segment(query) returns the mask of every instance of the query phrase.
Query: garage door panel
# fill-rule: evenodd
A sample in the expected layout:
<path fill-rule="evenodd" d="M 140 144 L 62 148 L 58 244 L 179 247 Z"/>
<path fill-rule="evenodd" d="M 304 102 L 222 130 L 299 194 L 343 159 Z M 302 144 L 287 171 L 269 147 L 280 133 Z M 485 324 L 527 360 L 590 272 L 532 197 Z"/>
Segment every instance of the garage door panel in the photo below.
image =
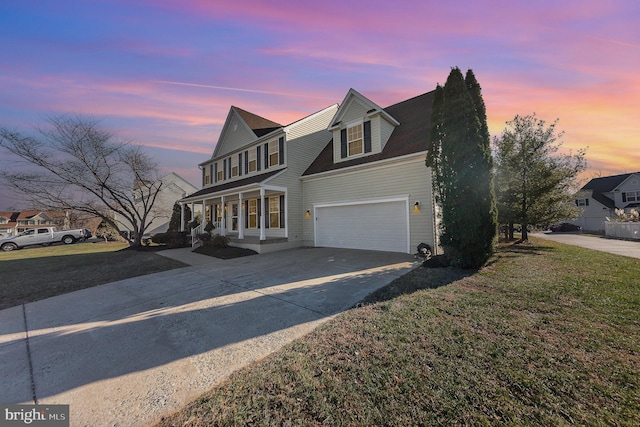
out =
<path fill-rule="evenodd" d="M 316 246 L 407 252 L 407 239 L 407 205 L 405 201 L 396 201 L 377 203 L 323 207 L 316 209 L 316 225 L 317 229 Z"/>

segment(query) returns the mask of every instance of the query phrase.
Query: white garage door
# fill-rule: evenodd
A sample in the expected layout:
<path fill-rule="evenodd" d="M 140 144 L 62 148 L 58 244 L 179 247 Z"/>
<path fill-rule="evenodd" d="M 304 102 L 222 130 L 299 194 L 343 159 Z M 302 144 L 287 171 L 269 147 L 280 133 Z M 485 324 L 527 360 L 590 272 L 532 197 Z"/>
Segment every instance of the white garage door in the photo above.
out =
<path fill-rule="evenodd" d="M 406 200 L 349 205 L 329 206 L 316 208 L 316 246 L 402 252 L 408 252 L 408 211 Z"/>

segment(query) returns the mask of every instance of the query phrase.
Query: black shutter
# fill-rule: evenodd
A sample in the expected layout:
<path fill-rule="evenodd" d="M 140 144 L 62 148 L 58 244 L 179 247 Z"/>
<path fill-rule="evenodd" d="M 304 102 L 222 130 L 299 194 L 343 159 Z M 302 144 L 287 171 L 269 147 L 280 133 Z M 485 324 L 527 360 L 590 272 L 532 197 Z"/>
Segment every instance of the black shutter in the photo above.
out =
<path fill-rule="evenodd" d="M 279 199 L 280 205 L 280 228 L 285 228 L 285 219 L 284 210 L 285 206 L 284 199 L 285 199 L 284 195 L 280 195 L 280 201 Z"/>
<path fill-rule="evenodd" d="M 370 121 L 366 121 L 365 123 L 364 121 L 364 152 L 367 153 L 372 151 L 371 140 L 371 123 Z"/>
<path fill-rule="evenodd" d="M 206 186 L 205 185 L 205 182 L 206 168 L 203 167 L 202 172 L 202 187 Z"/>
<path fill-rule="evenodd" d="M 226 180 L 227 178 L 227 159 L 224 159 L 223 162 L 223 175 L 224 175 L 223 179 Z"/>
<path fill-rule="evenodd" d="M 257 146 L 256 148 L 257 152 L 257 158 L 256 156 L 257 162 L 257 171 L 260 171 L 261 169 L 261 146 Z"/>
<path fill-rule="evenodd" d="M 238 156 L 238 170 L 239 176 L 242 176 L 243 172 L 243 169 L 242 164 L 243 166 L 242 157 L 242 153 L 239 153 Z"/>
<path fill-rule="evenodd" d="M 589 198 L 585 199 L 586 206 L 589 206 L 589 199 L 587 199 Z"/>
<path fill-rule="evenodd" d="M 228 163 L 227 161 L 228 167 L 228 175 L 231 180 L 232 176 L 232 161 L 231 157 L 229 158 L 228 159 Z"/>
<path fill-rule="evenodd" d="M 260 228 L 261 226 L 260 222 L 261 212 L 261 199 L 257 199 L 256 203 L 257 205 L 257 227 Z"/>
<path fill-rule="evenodd" d="M 280 137 L 279 140 L 279 164 L 282 165 L 284 164 L 284 137 Z"/>
<path fill-rule="evenodd" d="M 247 200 L 246 199 L 244 203 L 245 221 L 245 229 L 248 229 L 249 227 L 249 201 Z"/>
<path fill-rule="evenodd" d="M 248 174 L 249 172 L 249 166 L 248 155 L 248 151 L 245 151 L 245 155 L 244 153 L 245 159 L 245 174 Z"/>
<path fill-rule="evenodd" d="M 626 193 L 624 191 L 622 194 L 622 202 L 624 203 L 628 202 L 627 201 Z"/>
<path fill-rule="evenodd" d="M 217 184 L 218 176 L 218 166 L 217 161 L 214 165 L 214 179 Z"/>
<path fill-rule="evenodd" d="M 342 129 L 340 133 L 341 137 L 341 158 L 346 158 L 347 156 L 347 133 L 346 129 Z"/>
<path fill-rule="evenodd" d="M 266 143 L 264 145 L 264 163 L 265 163 L 264 167 L 266 170 L 269 166 L 269 145 L 270 144 Z"/>
<path fill-rule="evenodd" d="M 271 228 L 270 227 L 270 211 L 269 198 L 267 197 L 264 198 L 265 202 L 265 229 Z"/>

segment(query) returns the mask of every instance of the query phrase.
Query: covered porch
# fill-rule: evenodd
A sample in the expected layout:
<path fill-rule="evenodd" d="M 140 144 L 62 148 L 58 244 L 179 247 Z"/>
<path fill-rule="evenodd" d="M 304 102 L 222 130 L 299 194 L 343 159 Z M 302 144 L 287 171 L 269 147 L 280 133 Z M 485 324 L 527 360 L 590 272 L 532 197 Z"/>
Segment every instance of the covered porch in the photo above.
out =
<path fill-rule="evenodd" d="M 182 225 L 185 221 L 185 206 L 189 205 L 191 209 L 191 222 L 195 219 L 196 210 L 201 211 L 200 224 L 191 231 L 193 243 L 197 244 L 197 236 L 205 231 L 206 224 L 211 223 L 214 227 L 211 231 L 211 235 L 220 235 L 228 237 L 231 245 L 251 249 L 259 253 L 265 253 L 284 249 L 291 247 L 289 243 L 288 218 L 288 193 L 286 187 L 273 186 L 263 182 L 247 183 L 238 182 L 236 186 L 229 188 L 229 184 L 206 188 L 181 200 Z"/>

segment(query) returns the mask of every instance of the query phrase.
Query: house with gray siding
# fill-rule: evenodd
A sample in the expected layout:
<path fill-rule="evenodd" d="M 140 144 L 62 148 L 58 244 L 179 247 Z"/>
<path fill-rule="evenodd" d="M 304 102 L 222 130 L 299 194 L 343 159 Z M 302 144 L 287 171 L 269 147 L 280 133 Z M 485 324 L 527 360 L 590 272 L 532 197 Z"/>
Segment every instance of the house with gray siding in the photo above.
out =
<path fill-rule="evenodd" d="M 350 248 L 412 253 L 420 242 L 436 247 L 436 225 L 430 171 L 425 165 L 427 142 L 433 91 L 385 108 L 379 106 L 352 88 L 340 104 L 335 104 L 288 125 L 282 125 L 232 105 L 211 158 L 201 163 L 202 188 L 179 202 L 204 211 L 202 228 L 206 222 L 214 223 L 215 232 L 229 237 L 233 245 L 251 248 L 261 253 L 301 246 L 316 246 Z"/>

